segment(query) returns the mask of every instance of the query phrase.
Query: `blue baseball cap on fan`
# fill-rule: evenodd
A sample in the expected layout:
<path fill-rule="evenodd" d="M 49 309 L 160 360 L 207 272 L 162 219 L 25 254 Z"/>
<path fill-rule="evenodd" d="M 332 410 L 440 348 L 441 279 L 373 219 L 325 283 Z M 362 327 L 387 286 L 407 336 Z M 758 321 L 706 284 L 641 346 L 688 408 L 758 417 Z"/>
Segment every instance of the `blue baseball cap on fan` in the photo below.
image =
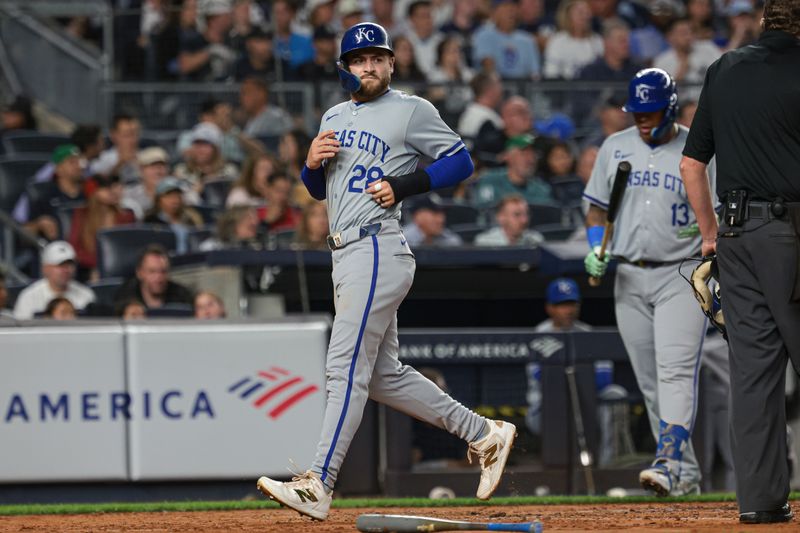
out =
<path fill-rule="evenodd" d="M 566 302 L 580 302 L 580 293 L 577 284 L 574 280 L 567 278 L 558 278 L 550 283 L 546 290 L 547 304 L 558 304 Z"/>

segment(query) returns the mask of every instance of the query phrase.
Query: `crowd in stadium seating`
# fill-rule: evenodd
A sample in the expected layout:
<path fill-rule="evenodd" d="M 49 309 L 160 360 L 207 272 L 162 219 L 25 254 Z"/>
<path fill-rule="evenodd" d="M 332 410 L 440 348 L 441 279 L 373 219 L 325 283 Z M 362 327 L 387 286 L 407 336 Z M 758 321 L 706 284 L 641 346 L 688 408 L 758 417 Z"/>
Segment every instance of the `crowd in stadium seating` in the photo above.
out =
<path fill-rule="evenodd" d="M 114 39 L 118 78 L 148 81 L 238 82 L 238 103 L 208 98 L 200 106 L 196 124 L 167 143 L 142 138 L 143 125 L 134 113 L 116 113 L 106 135 L 99 125 L 78 125 L 67 140 L 55 147 L 12 204 L 15 219 L 46 241 L 68 240 L 74 250 L 77 280 L 98 280 L 97 234 L 135 222 L 166 228 L 175 233 L 175 253 L 215 250 L 231 247 L 299 246 L 326 250 L 327 218 L 324 206 L 313 201 L 298 180 L 312 132 L 270 98 L 270 84 L 276 81 L 338 81 L 335 66 L 340 32 L 357 21 L 372 20 L 384 25 L 392 34 L 396 59 L 393 85 L 427 96 L 468 145 L 476 163 L 476 174 L 463 184 L 436 197 L 407 202 L 404 221 L 411 246 L 537 246 L 547 239 L 568 237 L 580 223 L 580 198 L 599 146 L 607 136 L 630 125 L 618 91 L 586 91 L 568 98 L 567 113 L 535 120 L 530 100 L 508 90 L 515 80 L 627 81 L 641 66 L 654 65 L 668 70 L 680 83 L 701 83 L 706 68 L 726 49 L 750 43 L 757 37 L 760 2 L 748 0 L 419 0 L 271 0 L 118 0 Z M 0 139 L 38 129 L 30 101 L 20 96 L 3 109 Z M 65 29 L 76 38 L 103 43 L 100 31 L 89 18 L 63 19 Z M 147 293 L 137 294 L 119 314 L 150 308 Z M 680 122 L 690 124 L 695 104 L 683 101 Z M 317 112 L 328 102 L 317 86 Z M 575 126 L 584 128 L 581 138 L 574 137 Z M 79 312 L 84 302 L 72 302 Z"/>

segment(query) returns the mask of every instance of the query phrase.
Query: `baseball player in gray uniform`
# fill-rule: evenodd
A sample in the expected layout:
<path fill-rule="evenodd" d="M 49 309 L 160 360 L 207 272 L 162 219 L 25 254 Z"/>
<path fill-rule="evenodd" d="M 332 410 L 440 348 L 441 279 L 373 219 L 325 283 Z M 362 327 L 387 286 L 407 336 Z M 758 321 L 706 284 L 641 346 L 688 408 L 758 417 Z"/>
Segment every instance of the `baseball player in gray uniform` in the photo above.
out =
<path fill-rule="evenodd" d="M 641 486 L 660 495 L 678 495 L 699 492 L 700 471 L 690 439 L 697 408 L 697 385 L 701 350 L 707 324 L 678 270 L 681 259 L 699 254 L 702 239 L 696 234 L 690 238 L 679 238 L 678 234 L 696 222 L 680 177 L 679 165 L 688 130 L 676 124 L 677 98 L 675 83 L 664 70 L 646 69 L 637 73 L 630 83 L 628 99 L 623 109 L 634 114 L 635 126 L 612 135 L 602 145 L 584 194 L 590 205 L 586 218 L 587 234 L 591 250 L 584 261 L 587 272 L 596 277 L 604 275 L 610 255 L 618 260 L 615 288 L 615 310 L 618 327 L 644 398 L 657 448 L 655 461 L 639 475 Z M 625 160 L 633 166 L 615 225 L 610 250 L 603 258 L 598 257 L 609 199 L 618 163 Z"/>
<path fill-rule="evenodd" d="M 468 458 L 477 457 L 482 471 L 476 497 L 487 500 L 497 487 L 516 434 L 514 424 L 485 419 L 461 405 L 412 368 L 400 363 L 396 312 L 412 284 L 416 261 L 400 230 L 400 202 L 408 196 L 454 185 L 472 174 L 471 159 L 460 137 L 447 127 L 429 101 L 388 88 L 395 60 L 389 37 L 380 25 L 362 22 L 346 30 L 341 41 L 340 79 L 352 98 L 331 108 L 323 115 L 320 130 L 309 150 L 302 178 L 313 197 L 327 200 L 330 225 L 329 245 L 332 251 L 336 314 L 327 355 L 327 402 L 317 456 L 309 470 L 284 483 L 262 476 L 256 485 L 265 495 L 314 519 L 326 519 L 337 474 L 360 422 L 368 397 L 453 433 L 469 443 Z M 426 170 L 416 170 L 418 158 L 424 155 L 436 160 Z"/>

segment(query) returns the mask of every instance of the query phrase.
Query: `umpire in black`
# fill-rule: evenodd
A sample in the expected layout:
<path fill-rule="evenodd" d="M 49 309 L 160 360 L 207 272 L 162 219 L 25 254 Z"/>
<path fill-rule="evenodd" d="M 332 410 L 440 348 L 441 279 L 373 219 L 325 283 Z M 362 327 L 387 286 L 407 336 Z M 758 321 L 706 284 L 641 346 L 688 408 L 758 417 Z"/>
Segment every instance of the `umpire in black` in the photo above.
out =
<path fill-rule="evenodd" d="M 764 31 L 756 44 L 728 52 L 708 68 L 697 111 L 683 152 L 681 170 L 688 198 L 696 214 L 703 240 L 702 255 L 717 253 L 723 310 L 730 343 L 731 433 L 741 523 L 786 522 L 793 518 L 787 501 L 789 490 L 784 392 L 787 357 L 800 369 L 800 240 L 798 229 L 800 225 L 800 0 L 767 0 L 762 23 Z M 717 159 L 717 193 L 723 204 L 722 219 L 718 227 L 704 167 L 715 154 Z"/>

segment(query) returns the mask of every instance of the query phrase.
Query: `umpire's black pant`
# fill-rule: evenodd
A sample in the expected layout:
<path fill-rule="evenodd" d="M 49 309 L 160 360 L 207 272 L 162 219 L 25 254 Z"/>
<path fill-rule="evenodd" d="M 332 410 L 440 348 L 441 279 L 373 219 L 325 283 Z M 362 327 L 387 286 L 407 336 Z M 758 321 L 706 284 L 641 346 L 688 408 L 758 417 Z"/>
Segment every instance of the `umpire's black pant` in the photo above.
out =
<path fill-rule="evenodd" d="M 730 341 L 731 421 L 731 440 L 737 484 L 737 496 L 740 512 L 776 510 L 788 500 L 790 478 L 787 457 L 785 398 L 785 381 L 788 355 L 796 368 L 800 368 L 800 302 L 790 301 L 797 267 L 797 238 L 788 219 L 750 218 L 740 229 L 721 224 L 717 248 L 723 311 Z M 730 231 L 741 231 L 738 237 L 723 237 L 722 233 Z"/>

